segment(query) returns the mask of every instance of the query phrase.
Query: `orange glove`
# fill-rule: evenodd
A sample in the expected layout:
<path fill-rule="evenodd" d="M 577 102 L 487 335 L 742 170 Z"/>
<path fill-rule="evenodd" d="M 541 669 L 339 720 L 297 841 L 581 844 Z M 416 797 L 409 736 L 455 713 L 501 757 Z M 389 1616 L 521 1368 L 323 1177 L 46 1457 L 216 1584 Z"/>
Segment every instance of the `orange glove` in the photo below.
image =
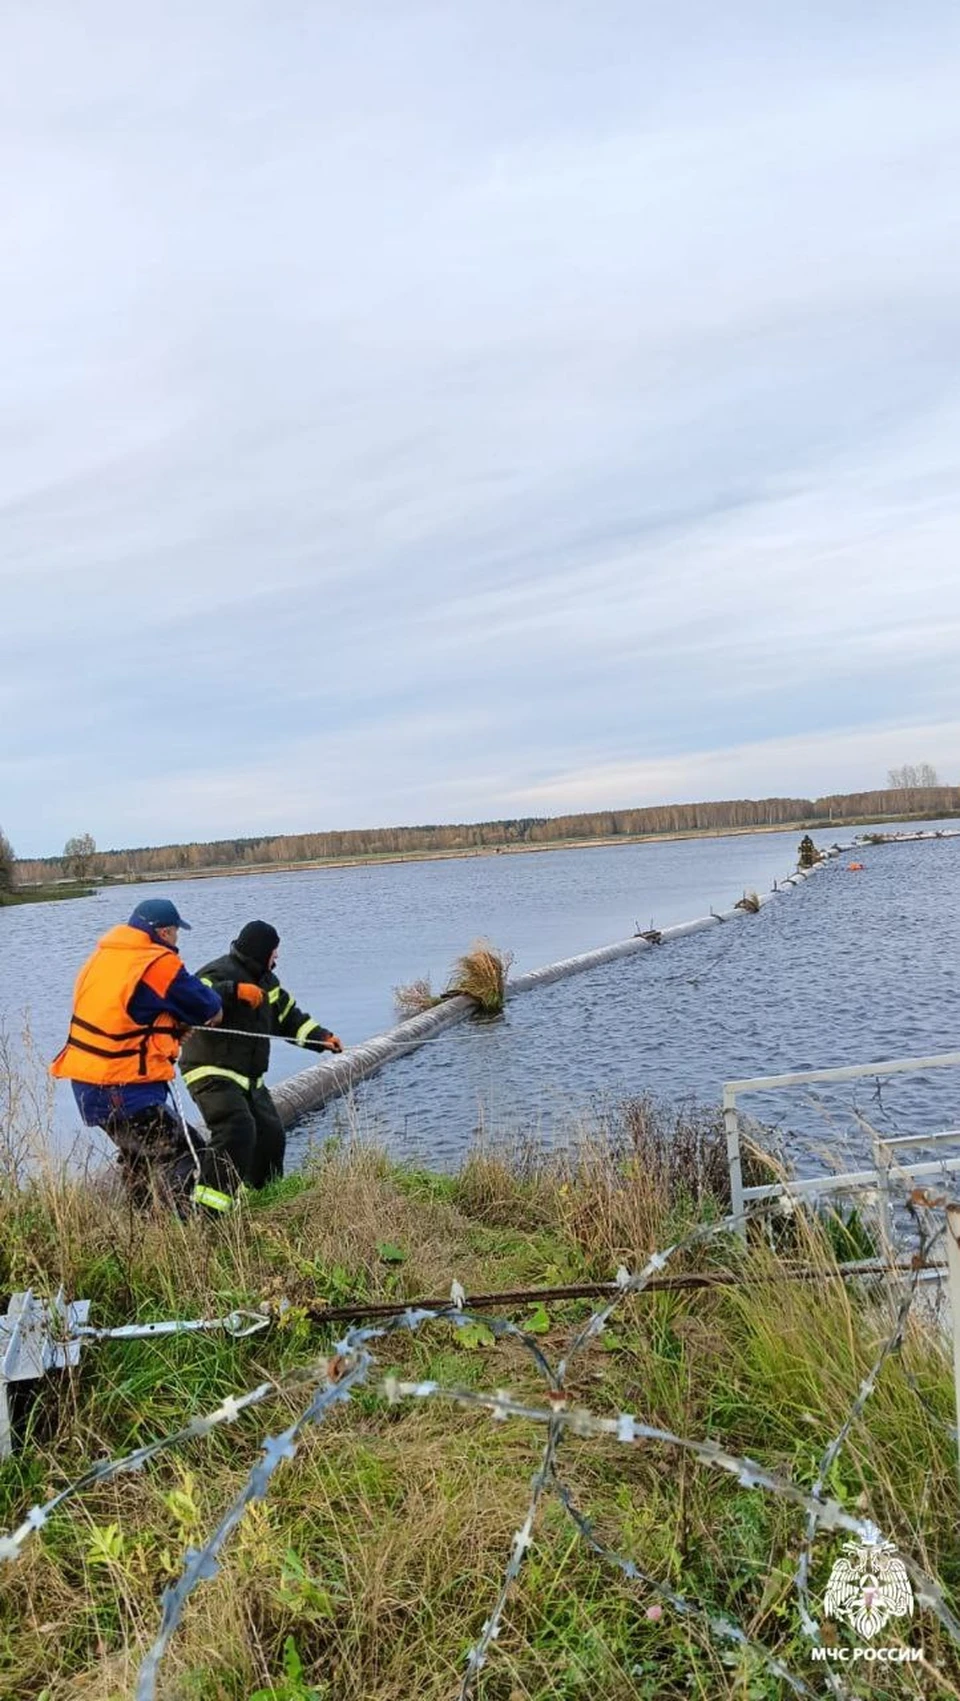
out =
<path fill-rule="evenodd" d="M 336 1053 L 341 1053 L 343 1050 L 342 1044 L 338 1037 L 334 1034 L 330 1033 L 323 1039 L 323 1049 Z"/>
<path fill-rule="evenodd" d="M 253 983 L 245 983 L 241 982 L 236 985 L 236 998 L 255 1009 L 262 1005 L 265 995 L 261 988 Z"/>

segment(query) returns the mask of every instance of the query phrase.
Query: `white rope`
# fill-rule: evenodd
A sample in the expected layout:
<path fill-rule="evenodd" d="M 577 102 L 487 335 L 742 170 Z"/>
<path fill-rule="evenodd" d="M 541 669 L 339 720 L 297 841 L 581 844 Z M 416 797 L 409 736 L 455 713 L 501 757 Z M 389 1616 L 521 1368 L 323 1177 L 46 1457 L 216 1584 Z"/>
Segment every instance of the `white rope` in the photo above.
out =
<path fill-rule="evenodd" d="M 239 1030 L 219 1025 L 213 1026 L 207 1025 L 193 1031 L 200 1032 L 206 1035 L 222 1035 L 232 1037 L 239 1037 L 249 1040 L 253 1039 L 280 1040 L 301 1050 L 314 1048 L 313 1042 L 305 1043 L 284 1035 L 254 1030 Z M 325 1051 L 330 1048 L 325 1046 Z"/>
<path fill-rule="evenodd" d="M 185 1139 L 193 1160 L 193 1179 L 195 1183 L 200 1180 L 201 1170 L 200 1159 L 187 1122 L 180 1097 L 176 1087 L 175 1079 L 171 1079 L 169 1086 L 172 1098 L 176 1107 Z"/>

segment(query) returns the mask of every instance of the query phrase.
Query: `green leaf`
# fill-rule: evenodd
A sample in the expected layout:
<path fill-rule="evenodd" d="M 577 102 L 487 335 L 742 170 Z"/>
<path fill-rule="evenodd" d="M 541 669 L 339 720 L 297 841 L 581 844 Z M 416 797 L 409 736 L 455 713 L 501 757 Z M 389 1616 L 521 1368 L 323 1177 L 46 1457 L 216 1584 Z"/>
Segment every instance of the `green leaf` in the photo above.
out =
<path fill-rule="evenodd" d="M 117 1522 L 104 1527 L 94 1527 L 87 1544 L 87 1557 L 91 1565 L 106 1565 L 113 1561 L 118 1561 L 123 1557 L 124 1541 L 123 1535 Z"/>
<path fill-rule="evenodd" d="M 295 1550 L 287 1549 L 284 1559 L 278 1596 L 282 1604 L 301 1617 L 314 1621 L 335 1616 L 336 1604 L 330 1592 L 310 1576 Z"/>
<path fill-rule="evenodd" d="M 164 1497 L 164 1501 L 168 1509 L 176 1520 L 183 1526 L 189 1528 L 195 1526 L 199 1520 L 199 1513 L 191 1493 L 182 1489 L 175 1489 L 168 1492 Z"/>
<path fill-rule="evenodd" d="M 402 1264 L 406 1259 L 406 1253 L 395 1244 L 391 1242 L 377 1244 L 377 1252 L 382 1261 L 389 1264 Z"/>
<path fill-rule="evenodd" d="M 835 1500 L 843 1507 L 847 1506 L 850 1496 L 842 1474 L 842 1468 L 839 1458 L 835 1457 L 828 1472 L 827 1483 Z"/>
<path fill-rule="evenodd" d="M 529 1315 L 523 1322 L 522 1326 L 527 1333 L 539 1335 L 548 1333 L 551 1325 L 550 1318 L 545 1306 L 542 1302 L 538 1302 Z"/>
<path fill-rule="evenodd" d="M 470 1323 L 457 1328 L 457 1337 L 459 1344 L 468 1350 L 478 1350 L 495 1344 L 495 1338 L 489 1329 L 482 1323 Z"/>
<path fill-rule="evenodd" d="M 268 1688 L 260 1688 L 250 1694 L 249 1701 L 322 1701 L 318 1689 L 305 1684 L 303 1664 L 293 1636 L 287 1636 L 284 1642 L 282 1661 L 284 1675 L 282 1681 Z"/>
<path fill-rule="evenodd" d="M 297 1682 L 303 1679 L 303 1665 L 293 1635 L 288 1635 L 284 1641 L 283 1658 L 283 1668 L 285 1676 L 290 1680 Z"/>

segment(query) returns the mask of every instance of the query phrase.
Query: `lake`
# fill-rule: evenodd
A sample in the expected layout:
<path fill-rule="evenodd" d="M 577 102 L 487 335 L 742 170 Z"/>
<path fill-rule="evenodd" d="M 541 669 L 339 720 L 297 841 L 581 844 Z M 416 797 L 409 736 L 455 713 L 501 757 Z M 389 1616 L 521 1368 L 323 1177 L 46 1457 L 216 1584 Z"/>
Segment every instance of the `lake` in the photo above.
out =
<path fill-rule="evenodd" d="M 480 1127 L 563 1139 L 577 1118 L 592 1118 L 619 1096 L 641 1091 L 716 1100 L 723 1078 L 948 1049 L 954 1044 L 960 840 L 864 848 L 865 873 L 848 874 L 845 857 L 747 920 L 708 931 L 518 998 L 499 1020 L 463 1023 L 358 1089 L 350 1122 L 434 1164 L 454 1164 Z M 479 935 L 514 953 L 516 973 L 629 936 L 637 925 L 663 927 L 728 906 L 746 889 L 766 890 L 795 866 L 798 833 L 774 833 L 168 883 L 101 892 L 91 899 L 0 910 L 0 1013 L 15 1042 L 27 1017 L 36 1054 L 47 1060 L 63 1041 L 75 971 L 100 934 L 128 915 L 140 895 L 168 893 L 194 926 L 181 940 L 190 968 L 225 949 L 244 921 L 261 915 L 282 934 L 278 973 L 302 1005 L 351 1044 L 393 1025 L 392 987 L 428 974 L 439 991 L 455 957 Z M 948 1073 L 885 1086 L 879 1105 L 862 1082 L 856 1102 L 876 1116 L 933 1127 L 948 1124 L 960 1084 Z M 782 1095 L 752 1108 L 837 1148 L 851 1128 L 854 1094 Z M 308 1141 L 345 1125 L 342 1105 L 306 1121 L 291 1137 L 291 1163 Z M 53 1116 L 63 1136 L 77 1127 L 70 1088 L 57 1084 Z M 305 1054 L 279 1043 L 273 1047 L 272 1081 L 303 1067 Z"/>
<path fill-rule="evenodd" d="M 754 916 L 585 973 L 509 1002 L 503 1018 L 465 1023 L 358 1089 L 352 1120 L 365 1134 L 401 1145 L 426 1161 L 454 1163 L 480 1127 L 499 1137 L 565 1138 L 579 1125 L 596 1123 L 617 1099 L 639 1092 L 717 1103 L 724 1079 L 928 1054 L 957 1047 L 957 967 L 960 951 L 960 839 L 875 847 L 857 853 L 865 872 L 850 874 L 845 856 Z M 957 1124 L 960 1071 L 935 1072 L 885 1081 L 801 1089 L 751 1098 L 744 1107 L 764 1122 L 789 1128 L 788 1150 L 804 1169 L 865 1153 L 869 1142 L 857 1120 L 858 1111 L 889 1135 Z M 344 1107 L 332 1105 L 298 1129 L 293 1145 L 345 1125 Z"/>

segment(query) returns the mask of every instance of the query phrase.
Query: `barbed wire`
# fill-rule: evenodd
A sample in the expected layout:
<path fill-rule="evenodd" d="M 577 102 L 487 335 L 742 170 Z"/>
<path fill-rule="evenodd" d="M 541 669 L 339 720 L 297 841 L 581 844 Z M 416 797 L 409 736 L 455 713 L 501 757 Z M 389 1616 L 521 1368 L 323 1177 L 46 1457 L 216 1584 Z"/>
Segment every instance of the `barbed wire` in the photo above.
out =
<path fill-rule="evenodd" d="M 943 1419 L 933 1406 L 927 1394 L 921 1387 L 915 1375 L 906 1365 L 901 1365 L 901 1372 L 905 1382 L 917 1398 L 932 1425 L 955 1443 L 960 1439 L 957 1425 Z"/>
<path fill-rule="evenodd" d="M 503 1614 L 513 1584 L 519 1573 L 544 1490 L 555 1474 L 554 1467 L 563 1427 L 558 1409 L 550 1421 L 540 1464 L 533 1480 L 530 1504 L 525 1522 L 515 1536 L 503 1581 L 493 1611 L 483 1625 L 478 1641 L 468 1652 L 466 1669 L 460 1691 L 460 1701 L 466 1701 L 476 1676 L 486 1659 L 489 1647 L 499 1634 Z M 628 1292 L 638 1294 L 646 1285 L 677 1253 L 743 1225 L 748 1216 L 770 1215 L 769 1208 L 723 1219 L 720 1223 L 701 1225 L 683 1240 L 652 1254 L 641 1272 L 632 1277 L 624 1265 L 617 1272 L 617 1293 L 603 1305 L 592 1312 L 587 1322 L 574 1336 L 566 1355 L 557 1365 L 552 1385 L 555 1395 L 561 1397 L 569 1363 L 588 1341 L 601 1333 L 614 1310 Z"/>
<path fill-rule="evenodd" d="M 742 1488 L 759 1489 L 785 1500 L 807 1514 L 796 1579 L 803 1635 L 818 1643 L 819 1631 L 808 1602 L 813 1539 L 819 1529 L 844 1531 L 865 1543 L 884 1539 L 872 1519 L 854 1515 L 825 1493 L 829 1473 L 891 1355 L 899 1349 L 921 1271 L 913 1269 L 892 1330 L 861 1383 L 842 1425 L 825 1450 L 811 1490 L 749 1457 L 730 1452 L 714 1439 L 682 1436 L 623 1411 L 604 1417 L 570 1401 L 565 1384 L 573 1360 L 604 1330 L 617 1306 L 643 1291 L 665 1264 L 680 1254 L 782 1209 L 780 1199 L 755 1203 L 741 1217 L 729 1216 L 699 1227 L 661 1251 L 654 1252 L 638 1273 L 618 1269 L 615 1292 L 575 1331 L 564 1356 L 554 1365 L 537 1340 L 510 1319 L 476 1315 L 463 1307 L 463 1290 L 455 1283 L 449 1306 L 409 1308 L 402 1313 L 348 1331 L 329 1353 L 283 1379 L 263 1382 L 240 1395 L 228 1395 L 214 1410 L 121 1457 L 99 1461 L 41 1505 L 32 1508 L 18 1528 L 0 1540 L 0 1562 L 17 1560 L 27 1543 L 73 1495 L 125 1472 L 138 1470 L 166 1450 L 204 1436 L 263 1402 L 311 1386 L 307 1404 L 284 1430 L 261 1440 L 258 1459 L 203 1545 L 187 1547 L 179 1577 L 163 1592 L 158 1632 L 138 1671 L 136 1701 L 156 1701 L 157 1676 L 195 1588 L 218 1574 L 222 1550 L 250 1505 L 265 1499 L 280 1463 L 294 1458 L 308 1426 L 321 1423 L 364 1384 L 390 1404 L 439 1400 L 485 1414 L 496 1422 L 517 1421 L 545 1427 L 546 1434 L 525 1517 L 513 1535 L 499 1592 L 467 1656 L 460 1688 L 461 1701 L 469 1701 L 492 1646 L 499 1637 L 510 1596 L 519 1577 L 545 1498 L 555 1496 L 588 1547 L 630 1580 L 642 1583 L 680 1616 L 700 1621 L 709 1633 L 748 1653 L 800 1698 L 812 1694 L 808 1685 L 732 1618 L 686 1596 L 651 1575 L 637 1560 L 619 1555 L 600 1536 L 560 1476 L 557 1460 L 565 1436 L 627 1444 L 645 1443 L 675 1447 L 703 1466 L 730 1474 Z M 373 1345 L 403 1330 L 413 1335 L 427 1325 L 448 1324 L 460 1329 L 481 1322 L 496 1340 L 514 1339 L 521 1345 L 545 1386 L 546 1404 L 538 1404 L 502 1388 L 487 1390 L 446 1384 L 433 1379 L 403 1380 L 392 1374 L 376 1377 Z M 930 1610 L 952 1640 L 960 1645 L 960 1623 L 946 1603 L 940 1585 L 907 1555 L 901 1555 L 920 1606 Z M 133 1325 L 117 1331 L 95 1331 L 99 1338 L 123 1338 L 126 1329 L 165 1327 Z M 844 1694 L 836 1676 L 826 1667 L 834 1694 Z M 210 1326 L 242 1318 L 235 1312 L 227 1319 L 203 1320 Z M 918 1225 L 923 1255 L 932 1243 Z"/>
<path fill-rule="evenodd" d="M 330 1383 L 316 1392 L 306 1408 L 294 1422 L 278 1436 L 266 1438 L 261 1445 L 262 1459 L 251 1471 L 244 1486 L 224 1513 L 208 1540 L 202 1548 L 188 1548 L 184 1568 L 179 1579 L 164 1591 L 161 1604 L 161 1623 L 156 1639 L 141 1665 L 136 1688 L 137 1701 L 154 1701 L 159 1666 L 182 1617 L 187 1599 L 199 1583 L 214 1578 L 220 1570 L 217 1554 L 250 1505 L 265 1499 L 274 1473 L 282 1461 L 294 1457 L 300 1432 L 311 1422 L 320 1422 L 337 1403 L 348 1400 L 353 1385 L 364 1379 L 370 1356 L 359 1352 L 355 1362 L 340 1381 Z"/>
<path fill-rule="evenodd" d="M 710 1633 L 752 1654 L 771 1674 L 786 1684 L 799 1697 L 810 1697 L 813 1693 L 807 1684 L 764 1646 L 751 1637 L 729 1617 L 715 1614 L 650 1575 L 632 1559 L 620 1555 L 599 1537 L 591 1520 L 578 1508 L 568 1487 L 558 1481 L 555 1485 L 555 1493 L 586 1544 L 601 1558 L 621 1571 L 628 1580 L 642 1583 L 683 1618 L 702 1621 Z"/>
<path fill-rule="evenodd" d="M 544 1495 L 556 1478 L 556 1457 L 565 1431 L 572 1430 L 579 1435 L 613 1435 L 620 1442 L 659 1441 L 690 1451 L 700 1462 L 733 1473 L 742 1487 L 759 1487 L 775 1492 L 807 1509 L 808 1527 L 846 1528 L 866 1542 L 876 1533 L 872 1520 L 850 1518 L 835 1501 L 824 1500 L 822 1491 L 807 1494 L 792 1483 L 752 1461 L 726 1452 L 716 1442 L 693 1440 L 637 1421 L 632 1414 L 620 1413 L 616 1419 L 602 1419 L 578 1409 L 567 1410 L 563 1389 L 570 1363 L 589 1341 L 602 1333 L 617 1306 L 630 1294 L 637 1294 L 677 1254 L 740 1226 L 741 1218 L 728 1217 L 717 1223 L 702 1225 L 665 1250 L 655 1252 L 636 1276 L 621 1268 L 617 1274 L 618 1292 L 594 1312 L 577 1332 L 547 1385 L 553 1397 L 549 1410 L 515 1402 L 502 1390 L 490 1395 L 467 1389 L 447 1390 L 434 1380 L 408 1384 L 389 1379 L 380 1387 L 388 1399 L 446 1397 L 490 1411 L 495 1418 L 518 1417 L 547 1424 L 547 1435 L 538 1469 L 534 1475 L 526 1517 L 514 1535 L 500 1591 L 474 1645 L 468 1651 L 460 1692 L 461 1701 L 468 1701 L 493 1642 L 499 1637 L 508 1600 L 532 1541 L 533 1530 Z M 350 1332 L 336 1352 L 347 1363 L 352 1353 L 399 1321 L 412 1328 L 437 1319 L 437 1313 L 421 1312 L 394 1319 L 381 1328 Z M 918 1598 L 933 1609 L 951 1634 L 960 1640 L 960 1627 L 949 1612 L 935 1582 L 918 1572 Z M 769 1216 L 772 1206 L 745 1212 L 744 1217 Z M 137 1701 L 154 1701 L 153 1689 L 138 1690 Z M 237 1503 L 249 1489 L 249 1480 Z"/>
<path fill-rule="evenodd" d="M 208 1434 L 220 1425 L 236 1421 L 242 1411 L 261 1403 L 278 1391 L 274 1382 L 265 1382 L 239 1396 L 229 1395 L 210 1413 L 194 1418 L 177 1430 L 116 1458 L 107 1458 L 88 1468 L 45 1502 L 34 1505 L 19 1525 L 7 1535 L 0 1537 L 0 1562 L 12 1562 L 18 1559 L 31 1536 L 39 1533 L 66 1502 L 85 1490 L 122 1474 L 139 1470 L 162 1452 Z"/>
<path fill-rule="evenodd" d="M 30 1537 L 40 1532 L 63 1505 L 79 1493 L 122 1474 L 138 1471 L 162 1452 L 204 1437 L 223 1424 L 235 1422 L 242 1412 L 275 1397 L 293 1394 L 296 1390 L 325 1376 L 331 1360 L 325 1355 L 278 1381 L 266 1381 L 238 1396 L 227 1395 L 214 1410 L 195 1418 L 172 1432 L 116 1458 L 108 1458 L 92 1465 L 49 1499 L 31 1508 L 20 1525 L 6 1536 L 0 1536 L 0 1563 L 16 1561 Z M 400 1317 L 387 1320 L 392 1327 L 408 1327 L 411 1316 L 450 1321 L 457 1324 L 482 1322 L 495 1339 L 516 1338 L 533 1360 L 541 1374 L 552 1377 L 552 1369 L 537 1340 L 508 1319 L 475 1316 L 454 1302 L 448 1309 L 409 1310 Z M 388 1333 L 387 1327 L 351 1332 L 351 1339 Z"/>
<path fill-rule="evenodd" d="M 852 1404 L 841 1426 L 824 1450 L 812 1491 L 814 1499 L 820 1499 L 827 1481 L 854 1424 L 862 1414 L 888 1358 L 901 1347 L 908 1318 L 915 1299 L 922 1267 L 942 1231 L 927 1234 L 914 1208 L 909 1205 L 918 1234 L 919 1245 L 915 1265 L 905 1286 L 892 1331 L 884 1341 L 869 1371 L 862 1381 Z M 809 1588 L 809 1577 L 817 1522 L 811 1510 L 808 1518 L 794 1580 L 799 1604 L 802 1630 L 815 1645 L 821 1646 L 820 1626 L 812 1613 Z M 828 1664 L 825 1669 L 829 1687 L 838 1697 L 843 1691 L 836 1675 Z M 885 1173 L 880 1184 L 889 1191 L 889 1174 Z"/>

